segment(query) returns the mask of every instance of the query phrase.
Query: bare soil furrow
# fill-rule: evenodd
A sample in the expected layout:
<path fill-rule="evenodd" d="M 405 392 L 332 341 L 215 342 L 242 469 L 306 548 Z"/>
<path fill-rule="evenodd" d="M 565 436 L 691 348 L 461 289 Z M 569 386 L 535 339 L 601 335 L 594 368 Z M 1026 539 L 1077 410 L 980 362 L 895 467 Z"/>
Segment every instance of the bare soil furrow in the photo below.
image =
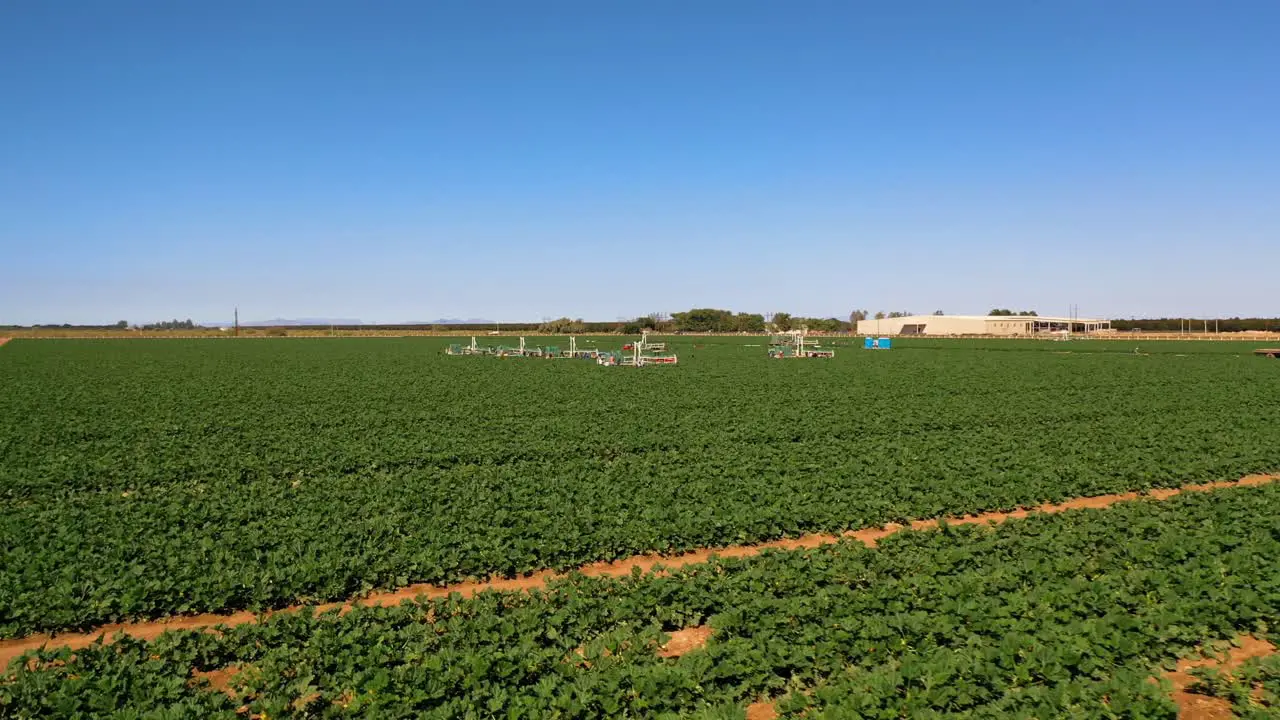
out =
<path fill-rule="evenodd" d="M 1179 708 L 1179 720 L 1229 720 L 1235 716 L 1229 700 L 1191 693 L 1187 689 L 1196 683 L 1196 678 L 1189 673 L 1194 668 L 1211 667 L 1230 673 L 1249 659 L 1266 657 L 1276 652 L 1275 645 L 1249 634 L 1238 639 L 1238 645 L 1229 649 L 1223 657 L 1185 658 L 1178 663 L 1175 670 L 1163 673 L 1173 686 L 1173 698 Z"/>

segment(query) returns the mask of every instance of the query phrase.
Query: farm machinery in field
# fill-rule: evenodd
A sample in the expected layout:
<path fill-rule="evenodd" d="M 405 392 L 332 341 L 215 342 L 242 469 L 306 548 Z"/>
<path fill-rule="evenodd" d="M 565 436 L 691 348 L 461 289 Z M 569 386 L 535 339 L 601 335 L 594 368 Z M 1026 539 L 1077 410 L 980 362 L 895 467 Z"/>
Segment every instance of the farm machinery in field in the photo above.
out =
<path fill-rule="evenodd" d="M 563 352 L 563 357 L 574 359 L 597 359 L 599 354 L 598 350 L 594 348 L 584 349 L 578 347 L 576 337 L 571 336 L 569 339 L 569 349 Z"/>
<path fill-rule="evenodd" d="M 666 352 L 667 346 L 665 342 L 651 342 L 646 333 L 640 340 L 624 344 L 622 351 L 604 351 L 594 348 L 580 347 L 576 337 L 570 337 L 568 350 L 555 346 L 530 346 L 524 337 L 518 338 L 518 344 L 514 346 L 500 345 L 496 347 L 479 346 L 473 336 L 469 344 L 452 344 L 444 351 L 449 355 L 477 355 L 501 358 L 581 359 L 594 360 L 600 365 L 640 367 L 647 365 L 673 365 L 679 361 L 675 354 Z"/>
<path fill-rule="evenodd" d="M 518 357 L 543 357 L 543 348 L 528 346 L 524 337 L 518 337 L 519 342 L 518 346 L 510 346 L 502 345 L 498 346 L 494 354 L 499 358 Z"/>
<path fill-rule="evenodd" d="M 807 337 L 807 333 L 802 330 L 797 330 L 771 335 L 768 351 L 768 356 L 775 359 L 796 358 L 834 358 L 835 350 L 821 348 L 817 340 Z"/>
<path fill-rule="evenodd" d="M 655 353 L 660 354 L 665 352 L 668 345 L 664 342 L 654 342 L 649 340 L 649 334 L 646 329 L 639 340 L 633 343 L 628 343 L 623 346 L 623 351 L 637 351 L 641 353 Z"/>
<path fill-rule="evenodd" d="M 452 344 L 446 349 L 446 354 L 451 355 L 488 355 L 493 354 L 493 348 L 479 346 L 474 335 L 467 346 L 458 343 Z"/>
<path fill-rule="evenodd" d="M 518 344 L 514 346 L 502 345 L 491 347 L 478 345 L 475 337 L 472 337 L 468 345 L 452 344 L 444 351 L 449 355 L 471 355 L 494 356 L 500 358 L 584 359 L 596 359 L 600 351 L 593 348 L 579 348 L 576 337 L 569 337 L 569 348 L 565 351 L 554 345 L 540 346 L 529 345 L 524 337 L 518 337 Z"/>
<path fill-rule="evenodd" d="M 625 344 L 620 352 L 599 352 L 597 359 L 598 364 L 608 366 L 641 367 L 647 365 L 673 365 L 678 363 L 678 357 L 673 353 L 667 353 L 667 344 L 663 342 L 651 342 L 648 338 L 648 333 L 644 333 L 638 341 Z"/>

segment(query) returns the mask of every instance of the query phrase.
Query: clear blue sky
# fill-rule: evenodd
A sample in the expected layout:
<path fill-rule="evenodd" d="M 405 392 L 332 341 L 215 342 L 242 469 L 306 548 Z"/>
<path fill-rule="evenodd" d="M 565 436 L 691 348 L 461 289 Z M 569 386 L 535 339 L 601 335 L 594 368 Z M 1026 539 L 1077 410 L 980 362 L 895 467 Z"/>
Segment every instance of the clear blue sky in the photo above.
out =
<path fill-rule="evenodd" d="M 1261 281 L 1280 267 L 1280 2 L 1150 0 L 796 1 L 718 0 L 439 2 L 11 0 L 0 5 L 0 323 L 142 321 L 176 317 L 219 322 L 239 304 L 242 319 L 336 316 L 386 322 L 469 316 L 511 321 L 566 315 L 603 319 L 699 306 L 844 317 L 851 309 L 977 312 L 999 305 L 1063 315 L 1074 302 L 1084 315 L 1280 315 L 1280 296 Z"/>

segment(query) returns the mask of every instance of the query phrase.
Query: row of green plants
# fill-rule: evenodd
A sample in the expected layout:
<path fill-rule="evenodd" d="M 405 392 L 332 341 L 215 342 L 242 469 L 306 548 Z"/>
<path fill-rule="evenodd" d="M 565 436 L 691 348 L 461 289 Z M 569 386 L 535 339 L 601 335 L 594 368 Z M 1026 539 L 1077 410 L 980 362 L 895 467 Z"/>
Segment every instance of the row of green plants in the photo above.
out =
<path fill-rule="evenodd" d="M 302 602 L 343 599 L 374 589 L 557 569 L 648 552 L 673 552 L 1062 500 L 1071 497 L 1221 479 L 1280 468 L 1277 366 L 1247 358 L 1168 354 L 1145 356 L 903 348 L 886 353 L 841 350 L 832 361 L 769 362 L 762 348 L 703 339 L 675 341 L 679 367 L 621 373 L 574 361 L 513 362 L 445 357 L 447 339 L 255 341 L 251 343 L 79 341 L 13 343 L 0 366 L 0 637 L 176 614 L 271 608 Z"/>
<path fill-rule="evenodd" d="M 1021 717 L 1176 718 L 1168 687 L 1151 679 L 1200 645 L 1275 629 L 1280 609 L 1280 485 L 1215 491 L 1006 522 L 998 527 L 954 526 L 895 534 L 873 550 L 856 543 L 725 560 L 672 573 L 613 579 L 573 576 L 532 594 L 495 593 L 354 610 L 346 615 L 283 614 L 216 633 L 173 632 L 149 643 L 128 638 L 76 650 L 42 650 L 15 661 L 0 681 L 0 715 L 17 718 L 124 717 L 260 717 L 472 718 L 743 717 L 747 704 L 766 699 L 788 718 Z M 663 657 L 657 651 L 676 629 L 706 625 L 713 630 L 706 646 L 678 657 Z M 227 695 L 205 685 L 196 673 L 236 668 Z"/>

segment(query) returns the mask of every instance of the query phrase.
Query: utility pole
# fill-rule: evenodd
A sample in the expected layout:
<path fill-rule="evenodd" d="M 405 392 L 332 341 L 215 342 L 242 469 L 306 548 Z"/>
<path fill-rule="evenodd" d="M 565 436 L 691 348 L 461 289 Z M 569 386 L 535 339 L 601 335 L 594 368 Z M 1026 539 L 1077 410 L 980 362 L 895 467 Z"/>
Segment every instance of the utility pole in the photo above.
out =
<path fill-rule="evenodd" d="M 238 307 L 236 307 L 234 311 L 234 336 L 238 337 L 239 333 L 238 312 Z"/>

